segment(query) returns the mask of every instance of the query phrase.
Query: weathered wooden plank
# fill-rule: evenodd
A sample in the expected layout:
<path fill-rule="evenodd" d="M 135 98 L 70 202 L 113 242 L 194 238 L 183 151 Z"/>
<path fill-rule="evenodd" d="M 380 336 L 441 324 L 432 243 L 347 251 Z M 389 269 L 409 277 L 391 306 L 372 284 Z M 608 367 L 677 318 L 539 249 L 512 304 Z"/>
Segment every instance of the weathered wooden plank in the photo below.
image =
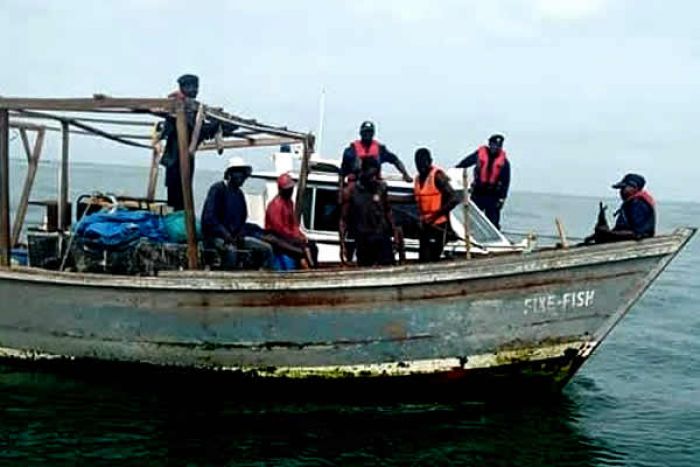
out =
<path fill-rule="evenodd" d="M 97 118 L 91 117 L 82 117 L 76 117 L 75 120 L 83 122 L 101 123 L 111 125 L 136 126 L 148 127 L 152 127 L 154 123 L 153 121 L 137 120 L 130 120 L 126 119 L 122 120 L 114 119 Z"/>
<path fill-rule="evenodd" d="M 19 130 L 21 139 L 25 150 L 25 154 L 28 162 L 31 160 L 32 152 L 31 148 L 26 129 L 24 128 L 20 128 Z"/>
<path fill-rule="evenodd" d="M 188 248 L 187 252 L 189 269 L 198 269 L 198 257 L 193 196 L 192 189 L 192 179 L 190 171 L 190 159 L 188 139 L 188 131 L 186 121 L 184 102 L 178 102 L 176 113 L 176 125 L 182 188 L 185 211 L 185 219 L 188 238 Z"/>
<path fill-rule="evenodd" d="M 45 130 L 42 128 L 37 131 L 37 135 L 35 141 L 33 150 L 29 150 L 29 143 L 27 139 L 25 149 L 27 150 L 28 166 L 22 193 L 20 199 L 12 228 L 12 238 L 11 245 L 15 246 L 19 241 L 22 228 L 25 218 L 28 204 L 42 151 L 45 137 Z M 26 139 L 26 134 L 24 134 L 23 140 Z M 25 133 L 24 130 L 20 130 Z"/>
<path fill-rule="evenodd" d="M 313 136 L 310 135 L 304 139 L 300 173 L 296 189 L 297 188 L 295 204 L 295 217 L 297 222 L 301 222 L 301 218 L 304 198 L 305 194 L 309 171 L 309 165 L 311 154 L 313 153 L 314 141 Z"/>
<path fill-rule="evenodd" d="M 66 231 L 69 227 L 69 223 L 65 221 L 69 211 L 69 173 L 70 169 L 69 160 L 69 153 L 70 131 L 68 122 L 63 121 L 62 124 L 62 141 L 61 162 L 59 178 L 59 192 L 58 215 L 58 227 L 59 231 Z"/>
<path fill-rule="evenodd" d="M 154 140 L 158 136 L 154 136 L 152 142 L 153 145 L 152 150 L 152 156 L 148 182 L 146 198 L 151 201 L 154 200 L 157 188 L 157 183 L 159 172 L 159 166 L 162 156 L 163 150 L 161 142 Z"/>
<path fill-rule="evenodd" d="M 285 144 L 292 144 L 301 142 L 298 139 L 282 137 L 262 137 L 258 138 L 255 138 L 236 140 L 221 141 L 219 146 L 214 142 L 202 143 L 197 150 L 202 151 L 207 151 L 216 150 L 220 148 L 226 149 L 227 148 L 241 148 L 254 147 L 277 146 Z"/>
<path fill-rule="evenodd" d="M 219 121 L 231 123 L 240 127 L 266 134 L 292 138 L 300 142 L 308 136 L 304 133 L 294 132 L 282 127 L 278 127 L 268 126 L 251 119 L 246 119 L 229 114 L 219 109 L 215 109 L 210 107 L 205 107 L 205 111 L 207 115 Z"/>
<path fill-rule="evenodd" d="M 469 182 L 468 169 L 464 167 L 462 177 L 463 195 L 464 223 L 463 221 L 464 226 L 465 256 L 467 260 L 471 258 L 471 238 L 469 222 L 470 216 L 470 191 Z"/>
<path fill-rule="evenodd" d="M 195 119 L 195 125 L 193 129 L 192 133 L 190 137 L 190 141 L 188 151 L 191 156 L 194 156 L 197 150 L 200 135 L 204 121 L 205 114 L 204 113 L 204 106 L 201 104 L 199 104 Z"/>
<path fill-rule="evenodd" d="M 4 109 L 0 109 L 0 267 L 10 267 L 10 262 L 11 250 L 9 201 L 10 203 L 9 176 L 9 115 L 8 111 Z"/>
<path fill-rule="evenodd" d="M 41 129 L 52 132 L 62 132 L 61 128 L 59 127 L 48 125 L 36 124 L 28 122 L 13 120 L 10 121 L 10 127 L 15 128 L 35 131 Z M 128 133 L 109 133 L 115 137 L 124 139 L 151 140 L 150 136 L 146 134 Z M 98 137 L 105 137 L 101 134 L 97 134 L 94 132 L 72 129 L 69 131 L 74 134 L 84 135 Z M 24 117 L 31 118 L 30 116 L 24 115 Z M 84 119 L 79 119 L 78 123 Z"/>
<path fill-rule="evenodd" d="M 0 98 L 0 109 L 9 109 L 71 111 L 83 111 L 100 110 L 105 111 L 114 110 L 119 111 L 124 110 L 157 111 L 172 112 L 174 108 L 173 100 L 161 98 L 113 98 L 109 97 L 89 98 L 19 98 L 8 97 L 4 98 Z"/>

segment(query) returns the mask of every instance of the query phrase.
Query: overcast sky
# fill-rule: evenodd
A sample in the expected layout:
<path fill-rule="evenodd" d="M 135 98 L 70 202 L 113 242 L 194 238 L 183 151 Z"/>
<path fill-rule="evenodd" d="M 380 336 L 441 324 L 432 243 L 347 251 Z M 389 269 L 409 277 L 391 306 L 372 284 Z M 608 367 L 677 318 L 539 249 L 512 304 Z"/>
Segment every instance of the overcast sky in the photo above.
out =
<path fill-rule="evenodd" d="M 647 176 L 650 188 L 659 198 L 696 201 L 700 195 L 700 165 L 696 148 L 700 109 L 700 3 L 695 1 L 609 0 L 494 0 L 216 1 L 141 0 L 101 1 L 59 1 L 1 0 L 0 30 L 6 43 L 0 48 L 0 94 L 19 96 L 85 96 L 100 92 L 115 96 L 162 97 L 174 88 L 176 77 L 187 71 L 201 75 L 201 100 L 239 114 L 305 131 L 317 129 L 321 90 L 326 89 L 326 118 L 321 151 L 328 157 L 339 156 L 365 118 L 376 122 L 379 138 L 413 170 L 413 152 L 419 145 L 429 146 L 440 165 L 451 166 L 495 132 L 502 132 L 513 169 L 513 190 L 602 195 L 609 194 L 609 185 L 627 171 L 637 171 Z M 74 159 L 146 164 L 149 154 L 91 143 L 74 147 Z M 211 157 L 203 164 L 216 168 L 222 161 Z"/>

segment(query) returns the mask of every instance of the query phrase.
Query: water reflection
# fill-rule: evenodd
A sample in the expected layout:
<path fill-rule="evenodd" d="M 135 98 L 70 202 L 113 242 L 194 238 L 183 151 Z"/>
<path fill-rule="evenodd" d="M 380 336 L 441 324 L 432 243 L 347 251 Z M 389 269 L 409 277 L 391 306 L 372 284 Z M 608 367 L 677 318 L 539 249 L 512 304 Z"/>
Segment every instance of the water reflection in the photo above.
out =
<path fill-rule="evenodd" d="M 248 401 L 231 386 L 212 386 L 212 380 L 202 380 L 202 386 L 175 379 L 151 380 L 140 375 L 136 378 L 77 377 L 0 368 L 0 396 L 2 460 L 46 462 L 105 459 L 142 462 L 169 459 L 178 463 L 296 464 L 415 464 L 478 463 L 501 464 L 596 464 L 621 461 L 620 456 L 582 431 L 577 393 L 551 396 L 543 400 L 521 400 L 514 402 L 508 398 L 485 401 L 429 403 L 339 402 Z"/>

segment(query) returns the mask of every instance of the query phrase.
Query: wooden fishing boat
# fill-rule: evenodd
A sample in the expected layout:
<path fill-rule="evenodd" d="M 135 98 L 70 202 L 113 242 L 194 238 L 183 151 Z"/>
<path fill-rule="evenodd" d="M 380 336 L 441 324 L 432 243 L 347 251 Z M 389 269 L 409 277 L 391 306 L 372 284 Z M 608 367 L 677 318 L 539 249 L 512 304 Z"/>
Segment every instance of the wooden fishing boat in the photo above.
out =
<path fill-rule="evenodd" d="M 37 116 L 39 111 L 113 111 L 175 116 L 180 129 L 186 128 L 183 101 L 97 98 L 76 100 L 0 99 L 0 298 L 0 356 L 12 359 L 123 362 L 213 370 L 223 370 L 261 380 L 313 380 L 471 381 L 473 377 L 542 379 L 559 386 L 565 384 L 695 233 L 694 228 L 680 228 L 671 233 L 642 241 L 487 255 L 474 259 L 457 258 L 430 264 L 413 264 L 365 269 L 327 266 L 317 270 L 285 272 L 259 271 L 218 272 L 201 270 L 194 235 L 194 217 L 185 143 L 180 145 L 189 239 L 189 270 L 165 272 L 155 277 L 137 277 L 57 271 L 9 265 L 8 140 L 9 116 Z M 244 147 L 287 140 L 298 141 L 304 146 L 296 205 L 302 207 L 313 137 L 240 118 L 202 105 L 199 114 L 237 124 L 244 134 L 201 148 Z M 84 131 L 95 132 L 81 119 L 50 114 L 62 124 L 67 143 L 69 127 L 79 123 Z M 65 207 L 68 201 L 65 192 L 59 201 Z M 67 144 L 64 144 L 64 168 L 67 164 Z"/>

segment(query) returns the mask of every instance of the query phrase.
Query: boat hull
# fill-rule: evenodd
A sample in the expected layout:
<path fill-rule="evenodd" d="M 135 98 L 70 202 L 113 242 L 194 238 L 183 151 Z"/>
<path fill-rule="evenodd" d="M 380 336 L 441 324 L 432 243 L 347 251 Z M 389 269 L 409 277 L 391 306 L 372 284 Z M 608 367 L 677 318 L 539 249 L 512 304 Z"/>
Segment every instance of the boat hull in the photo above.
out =
<path fill-rule="evenodd" d="M 694 233 L 693 229 L 680 229 L 672 235 L 643 241 L 504 257 L 374 269 L 278 273 L 181 273 L 152 278 L 115 277 L 16 269 L 0 271 L 0 356 L 25 359 L 62 359 L 130 362 L 201 369 L 226 370 L 257 378 L 276 379 L 420 378 L 447 381 L 468 379 L 470 374 L 538 376 L 562 386 L 575 372 Z"/>

